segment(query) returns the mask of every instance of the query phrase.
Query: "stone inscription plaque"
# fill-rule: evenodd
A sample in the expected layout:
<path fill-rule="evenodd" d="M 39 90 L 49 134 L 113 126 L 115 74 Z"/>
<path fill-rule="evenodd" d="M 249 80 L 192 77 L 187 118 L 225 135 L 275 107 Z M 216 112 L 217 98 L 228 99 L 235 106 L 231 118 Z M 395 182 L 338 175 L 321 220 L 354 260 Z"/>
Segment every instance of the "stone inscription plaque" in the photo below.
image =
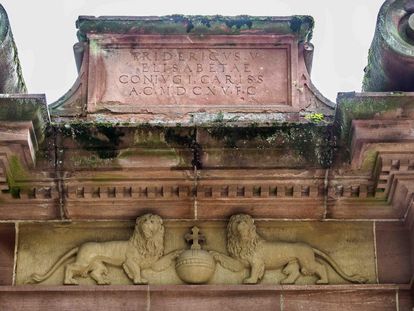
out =
<path fill-rule="evenodd" d="M 185 106 L 278 105 L 291 105 L 290 94 L 290 51 L 287 44 L 275 47 L 255 48 L 250 47 L 192 48 L 103 48 L 104 82 L 105 88 L 95 102 L 106 103 L 151 106 Z"/>

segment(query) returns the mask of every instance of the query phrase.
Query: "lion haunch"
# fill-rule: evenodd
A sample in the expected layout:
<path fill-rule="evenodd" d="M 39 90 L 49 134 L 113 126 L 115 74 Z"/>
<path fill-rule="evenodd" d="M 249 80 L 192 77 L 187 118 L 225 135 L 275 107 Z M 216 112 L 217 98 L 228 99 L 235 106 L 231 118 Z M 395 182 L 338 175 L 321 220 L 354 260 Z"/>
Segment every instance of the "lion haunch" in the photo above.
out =
<path fill-rule="evenodd" d="M 368 280 L 357 275 L 350 276 L 344 272 L 332 258 L 320 250 L 316 249 L 305 243 L 295 243 L 276 241 L 275 242 L 267 241 L 260 237 L 256 231 L 253 218 L 245 213 L 231 216 L 227 229 L 227 251 L 231 257 L 212 251 L 213 256 L 223 267 L 236 272 L 246 268 L 250 268 L 250 276 L 242 281 L 246 284 L 256 284 L 263 276 L 266 269 L 276 269 L 283 268 L 282 272 L 287 276 L 280 282 L 283 284 L 294 284 L 301 274 L 306 275 L 314 275 L 318 277 L 317 284 L 329 284 L 326 267 L 315 259 L 317 256 L 327 262 L 341 277 L 350 282 L 355 283 L 364 283 Z"/>
<path fill-rule="evenodd" d="M 134 232 L 130 239 L 126 241 L 88 242 L 81 245 L 69 251 L 65 254 L 43 275 L 37 274 L 33 274 L 26 283 L 36 283 L 44 281 L 48 278 L 65 262 L 70 258 L 76 255 L 75 262 L 66 265 L 65 270 L 64 284 L 79 284 L 75 277 L 87 277 L 89 274 L 99 285 L 109 284 L 107 264 L 118 266 L 122 266 L 128 277 L 132 280 L 134 284 L 145 284 L 149 282 L 141 276 L 141 270 L 150 268 L 156 271 L 160 271 L 164 270 L 170 266 L 172 262 L 182 251 L 174 251 L 163 257 L 164 247 L 164 228 L 162 219 L 159 216 L 151 214 L 146 214 L 137 218 Z"/>

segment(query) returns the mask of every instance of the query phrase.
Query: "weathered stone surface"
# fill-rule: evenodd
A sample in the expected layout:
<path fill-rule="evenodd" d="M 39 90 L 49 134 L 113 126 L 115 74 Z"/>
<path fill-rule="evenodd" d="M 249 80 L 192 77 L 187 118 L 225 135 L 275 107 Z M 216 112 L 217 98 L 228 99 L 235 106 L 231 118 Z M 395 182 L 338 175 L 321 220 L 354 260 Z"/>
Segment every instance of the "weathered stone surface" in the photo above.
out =
<path fill-rule="evenodd" d="M 179 109 L 193 106 L 200 107 L 225 107 L 229 105 L 240 106 L 246 105 L 265 106 L 291 105 L 291 80 L 289 73 L 291 66 L 289 45 L 281 41 L 276 48 L 274 42 L 266 48 L 254 48 L 256 42 L 252 42 L 252 47 L 237 47 L 237 40 L 230 38 L 210 39 L 205 37 L 198 43 L 192 38 L 179 39 L 163 37 L 162 44 L 177 46 L 159 49 L 151 48 L 151 43 L 141 42 L 139 48 L 128 47 L 118 48 L 108 47 L 105 43 L 105 38 L 91 37 L 92 43 L 103 48 L 99 56 L 92 54 L 93 57 L 101 57 L 101 62 L 95 61 L 90 64 L 91 76 L 97 76 L 89 86 L 97 90 L 89 96 L 89 112 L 105 108 L 112 111 L 131 112 L 139 110 L 165 110 L 174 107 Z M 99 85 L 105 85 L 105 89 L 99 89 Z M 221 47 L 217 41 L 223 41 Z M 242 40 L 248 42 L 247 37 Z M 189 40 L 193 41 L 188 45 Z"/>
<path fill-rule="evenodd" d="M 396 297 L 396 293 L 392 292 L 380 291 L 373 293 L 369 291 L 349 291 L 345 293 L 337 293 L 333 292 L 325 293 L 316 292 L 288 293 L 283 295 L 284 306 L 284 310 L 298 311 L 305 309 L 311 311 L 329 311 L 334 309 L 341 310 L 357 311 L 361 310 L 372 311 L 382 310 L 386 311 L 391 310 L 397 310 Z"/>
<path fill-rule="evenodd" d="M 378 268 L 378 277 L 380 283 L 385 283 L 408 284 L 412 276 L 411 257 L 409 233 L 408 229 L 401 223 L 376 222 L 375 226 L 376 230 L 376 244 Z"/>
<path fill-rule="evenodd" d="M 372 223 L 333 223 L 266 221 L 256 220 L 258 231 L 263 238 L 269 241 L 304 242 L 330 255 L 345 272 L 350 275 L 363 273 L 370 283 L 376 283 L 376 278 Z M 131 235 L 131 223 L 99 222 L 90 223 L 82 222 L 70 224 L 21 224 L 19 228 L 19 244 L 16 275 L 16 284 L 24 284 L 32 273 L 43 274 L 64 254 L 71 249 L 89 241 L 127 240 Z M 176 220 L 165 221 L 165 231 L 164 254 L 176 250 L 188 248 L 184 237 L 195 223 L 206 239 L 203 249 L 216 251 L 226 255 L 226 227 L 227 223 L 216 221 L 181 222 Z M 244 269 L 238 272 L 232 272 L 217 264 L 215 273 L 207 284 L 240 284 L 248 274 L 248 270 Z M 175 267 L 171 266 L 163 272 L 158 272 L 147 269 L 142 272 L 144 277 L 152 284 L 183 284 L 175 271 Z M 132 284 L 121 268 L 108 264 L 108 277 L 113 284 Z M 272 270 L 268 268 L 261 284 L 277 284 L 286 277 L 279 269 Z M 57 285 L 62 284 L 64 271 L 64 264 L 51 276 L 40 284 L 47 285 Z M 333 269 L 326 265 L 330 284 L 340 284 L 347 283 Z M 314 275 L 307 276 L 301 275 L 295 284 L 314 284 L 316 279 Z M 78 278 L 80 285 L 92 285 L 96 283 L 90 278 Z"/>
<path fill-rule="evenodd" d="M 0 243 L 0 285 L 12 285 L 13 279 L 14 254 L 15 248 L 15 225 L 12 223 L 4 223 L 0 225 L 0 238 L 1 236 Z"/>
<path fill-rule="evenodd" d="M 63 97 L 51 106 L 52 115 L 59 116 L 79 115 L 91 120 L 109 120 L 122 123 L 183 124 L 206 123 L 210 117 L 202 114 L 235 114 L 229 117 L 250 119 L 254 123 L 256 118 L 245 113 L 261 113 L 267 122 L 310 120 L 315 112 L 328 120 L 333 114 L 333 105 L 317 91 L 310 80 L 310 74 L 312 46 L 309 42 L 313 24 L 312 18 L 306 16 L 282 18 L 272 17 L 171 16 L 153 18 L 139 17 L 118 18 L 114 17 L 80 17 L 77 24 L 79 29 L 78 60 L 82 59 L 79 76 L 73 88 Z M 280 114 L 274 118 L 268 113 Z"/>
<path fill-rule="evenodd" d="M 414 305 L 413 301 L 412 292 L 408 290 L 403 290 L 405 291 L 400 290 L 399 292 L 398 290 L 398 298 L 399 304 L 398 306 L 400 311 L 412 311 L 412 309 Z"/>
<path fill-rule="evenodd" d="M 130 291 L 125 288 L 119 290 L 109 287 L 101 287 L 102 291 L 91 288 L 91 290 L 79 289 L 67 287 L 63 288 L 56 287 L 52 288 L 38 287 L 34 289 L 29 286 L 24 287 L 9 287 L 8 290 L 0 289 L 0 304 L 5 310 L 28 311 L 35 309 L 42 310 L 55 310 L 68 311 L 73 310 L 75 306 L 77 310 L 86 311 L 93 309 L 108 311 L 121 308 L 128 311 L 139 310 L 147 310 L 149 305 L 148 300 L 148 290 L 146 286 L 142 286 L 141 290 L 137 289 Z"/>
<path fill-rule="evenodd" d="M 268 311 L 281 310 L 322 310 L 330 311 L 337 308 L 341 310 L 385 310 L 406 311 L 410 310 L 408 290 L 392 286 L 374 286 L 368 287 L 364 285 L 340 286 L 334 286 L 328 290 L 325 286 L 315 286 L 312 291 L 306 286 L 271 286 L 267 285 L 253 286 L 200 286 L 195 285 L 191 286 L 148 286 L 84 287 L 42 286 L 41 288 L 33 286 L 5 287 L 0 288 L 0 304 L 9 310 L 33 310 L 33 306 L 43 309 L 70 311 L 76 305 L 77 309 L 82 311 L 96 308 L 106 311 L 112 310 L 120 307 L 124 310 L 187 310 L 189 306 L 202 310 L 209 310 L 213 308 L 223 310 L 254 310 L 260 306 L 260 310 Z M 397 292 L 400 298 L 398 308 L 396 302 Z"/>
<path fill-rule="evenodd" d="M 260 306 L 260 310 L 280 310 L 280 296 L 273 292 L 268 291 L 254 290 L 254 293 L 241 287 L 236 287 L 233 289 L 223 286 L 216 286 L 210 290 L 203 288 L 199 292 L 195 289 L 192 291 L 177 291 L 173 286 L 158 289 L 151 286 L 151 307 L 154 310 L 165 310 L 184 311 L 190 308 L 205 311 L 214 309 L 226 311 L 237 310 L 246 311 L 253 310 Z"/>
<path fill-rule="evenodd" d="M 313 22 L 310 17 L 229 17 L 171 16 L 167 17 L 80 17 L 77 24 L 79 40 L 75 47 L 79 76 L 72 89 L 50 108 L 52 123 L 48 118 L 43 100 L 17 96 L 0 98 L 0 219 L 18 220 L 17 284 L 22 285 L 32 273 L 43 273 L 68 250 L 92 241 L 106 249 L 101 242 L 128 240 L 132 231 L 131 220 L 145 213 L 156 213 L 165 218 L 165 253 L 186 248 L 178 262 L 188 264 L 182 273 L 199 274 L 194 269 L 201 261 L 208 273 L 202 280 L 177 275 L 173 265 L 161 273 L 145 268 L 141 275 L 154 285 L 134 287 L 128 272 L 117 263 L 107 264 L 109 281 L 119 286 L 95 288 L 89 270 L 78 278 L 83 287 L 62 287 L 66 262 L 40 286 L 0 287 L 0 305 L 12 309 L 72 309 L 76 303 L 81 310 L 123 308 L 157 310 L 211 309 L 264 310 L 409 310 L 413 303 L 409 285 L 413 264 L 412 248 L 413 222 L 412 204 L 414 163 L 412 139 L 414 111 L 412 94 L 388 93 L 340 94 L 338 110 L 313 87 L 310 77 L 312 46 L 309 41 Z M 264 265 L 264 280 L 252 279 L 254 268 L 233 272 L 216 258 L 236 260 L 237 252 L 229 252 L 227 218 L 237 213 L 247 213 L 257 219 L 257 237 L 265 246 L 253 248 L 273 257 Z M 287 276 L 279 269 L 287 262 L 287 252 L 278 253 L 281 244 L 297 252 L 295 241 L 304 249 L 328 254 L 347 273 L 368 277 L 367 285 L 350 285 L 326 264 L 329 284 L 322 286 L 314 284 L 320 276 L 314 271 L 299 270 L 298 285 L 277 285 Z M 0 236 L 0 245 L 6 245 L 6 255 L 0 251 L 0 283 L 9 284 L 13 267 L 10 263 L 14 224 Z M 184 240 L 192 226 L 198 226 L 208 242 L 193 252 Z M 209 286 L 183 286 L 183 282 L 198 283 L 208 281 Z M 303 268 L 303 263 L 288 262 L 289 269 Z M 256 286 L 233 286 L 247 279 Z M 44 218 L 55 222 L 36 223 Z M 78 266 L 74 273 L 82 274 Z"/>
<path fill-rule="evenodd" d="M 243 15 L 233 17 L 216 15 L 212 16 L 171 15 L 162 17 L 152 16 L 126 16 L 122 17 L 116 16 L 99 17 L 89 16 L 79 16 L 76 25 L 79 30 L 78 34 L 78 38 L 81 42 L 86 40 L 87 34 L 101 33 L 118 34 L 159 34 L 163 35 L 174 34 L 216 35 L 228 34 L 229 35 L 238 35 L 254 33 L 259 34 L 278 33 L 282 35 L 296 35 L 300 41 L 305 41 L 311 39 L 314 22 L 312 16 L 273 17 L 275 16 L 262 17 Z"/>
<path fill-rule="evenodd" d="M 5 94 L 26 93 L 26 86 L 24 81 L 20 64 L 18 57 L 16 44 L 15 44 L 12 33 L 7 14 L 3 6 L 0 3 L 0 94 Z"/>
<path fill-rule="evenodd" d="M 414 8 L 411 1 L 407 0 L 389 0 L 384 3 L 379 12 L 378 17 L 375 34 L 369 51 L 368 60 L 368 64 L 365 70 L 365 74 L 363 84 L 363 90 L 367 92 L 405 91 L 406 92 L 414 91 L 413 83 L 414 79 L 413 69 L 414 45 Z"/>

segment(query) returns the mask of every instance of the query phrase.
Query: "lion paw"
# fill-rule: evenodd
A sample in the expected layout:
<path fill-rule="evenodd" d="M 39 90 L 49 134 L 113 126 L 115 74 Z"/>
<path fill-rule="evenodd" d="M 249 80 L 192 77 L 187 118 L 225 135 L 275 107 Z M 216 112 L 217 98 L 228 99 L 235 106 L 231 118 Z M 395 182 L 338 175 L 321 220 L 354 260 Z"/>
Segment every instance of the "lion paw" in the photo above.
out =
<path fill-rule="evenodd" d="M 220 262 L 221 256 L 221 254 L 215 251 L 209 251 L 209 252 L 213 257 L 216 261 Z"/>
<path fill-rule="evenodd" d="M 321 285 L 330 283 L 327 281 L 329 280 L 327 280 L 320 279 L 316 281 L 316 284 L 321 284 Z"/>
<path fill-rule="evenodd" d="M 243 280 L 243 284 L 257 284 L 258 280 L 254 278 L 247 278 Z"/>
<path fill-rule="evenodd" d="M 65 279 L 63 283 L 65 285 L 79 285 L 79 283 L 76 279 L 72 278 L 68 279 Z"/>
<path fill-rule="evenodd" d="M 179 249 L 181 250 L 177 250 L 173 252 L 173 257 L 172 255 L 173 259 L 174 259 L 180 256 L 185 250 L 186 249 Z"/>
<path fill-rule="evenodd" d="M 280 284 L 288 285 L 290 284 L 294 284 L 295 282 L 295 281 L 287 279 L 284 279 L 280 281 Z"/>
<path fill-rule="evenodd" d="M 148 284 L 148 280 L 144 278 L 140 277 L 142 278 L 137 278 L 133 280 L 133 283 L 136 285 L 143 285 Z"/>
<path fill-rule="evenodd" d="M 103 279 L 96 282 L 98 283 L 96 284 L 101 285 L 110 285 L 111 283 L 110 281 L 106 279 Z"/>

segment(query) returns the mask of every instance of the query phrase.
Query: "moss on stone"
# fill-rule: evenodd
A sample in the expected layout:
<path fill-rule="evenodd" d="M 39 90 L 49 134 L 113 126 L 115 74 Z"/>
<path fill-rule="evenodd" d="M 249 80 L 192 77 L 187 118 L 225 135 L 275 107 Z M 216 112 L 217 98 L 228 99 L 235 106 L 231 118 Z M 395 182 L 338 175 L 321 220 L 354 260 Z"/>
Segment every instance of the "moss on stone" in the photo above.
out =
<path fill-rule="evenodd" d="M 33 123 L 33 127 L 36 134 L 36 139 L 39 144 L 43 142 L 48 124 L 49 124 L 49 118 L 47 108 L 46 101 L 43 95 L 16 95 L 0 94 L 0 121 L 30 121 Z"/>
<path fill-rule="evenodd" d="M 98 17 L 82 16 L 77 20 L 78 35 L 79 41 L 86 41 L 86 33 L 117 33 L 124 34 L 139 33 L 162 34 L 192 34 L 196 35 L 211 34 L 239 34 L 244 31 L 253 31 L 270 32 L 284 34 L 295 34 L 299 36 L 299 41 L 305 41 L 310 39 L 314 23 L 312 17 L 308 16 L 294 16 L 286 18 L 270 17 L 259 17 L 243 15 L 233 17 L 216 15 L 210 16 L 204 16 L 196 15 L 192 16 L 184 15 L 169 15 L 171 16 L 153 17 L 126 17 L 122 18 L 112 17 Z"/>
<path fill-rule="evenodd" d="M 19 197 L 20 192 L 23 187 L 27 189 L 27 185 L 25 186 L 20 182 L 27 180 L 29 176 L 29 174 L 25 169 L 17 155 L 12 155 L 10 158 L 9 162 L 9 166 L 7 170 L 7 181 L 9 189 L 9 191 L 13 197 Z"/>
<path fill-rule="evenodd" d="M 61 125 L 57 129 L 63 136 L 72 137 L 77 142 L 86 150 L 94 152 L 98 155 L 100 159 L 107 159 L 116 157 L 119 151 L 119 145 L 124 135 L 121 128 L 119 128 L 114 124 L 98 123 L 100 124 L 76 123 Z"/>
<path fill-rule="evenodd" d="M 96 157 L 78 160 L 83 166 L 89 160 L 91 167 L 99 167 L 98 159 L 110 159 L 114 160 L 137 156 L 154 156 L 178 159 L 181 164 L 188 160 L 188 152 L 193 152 L 192 165 L 201 169 L 203 148 L 210 149 L 211 139 L 217 140 L 216 146 L 233 149 L 255 148 L 259 150 L 281 150 L 281 154 L 285 153 L 306 161 L 309 165 L 328 167 L 331 163 L 332 154 L 335 141 L 332 135 L 332 124 L 327 122 L 313 123 L 283 123 L 279 122 L 272 124 L 256 123 L 252 122 L 249 126 L 234 124 L 229 124 L 219 112 L 212 121 L 202 126 L 198 125 L 184 127 L 178 126 L 170 127 L 144 124 L 126 127 L 120 127 L 116 124 L 83 123 L 77 124 L 55 125 L 63 136 L 70 137 L 86 150 L 92 152 Z M 121 143 L 125 135 L 125 141 L 121 146 Z M 126 142 L 130 147 L 125 148 Z M 205 131 L 208 136 L 203 136 Z"/>
<path fill-rule="evenodd" d="M 89 43 L 89 50 L 92 56 L 96 56 L 100 54 L 102 51 L 101 47 L 100 46 L 96 40 L 90 40 Z"/>
<path fill-rule="evenodd" d="M 375 166 L 378 154 L 378 151 L 374 150 L 369 150 L 365 152 L 365 156 L 362 162 L 361 166 L 361 170 L 366 171 L 372 172 Z"/>
<path fill-rule="evenodd" d="M 136 156 L 153 157 L 164 157 L 176 159 L 178 158 L 177 154 L 173 148 L 157 149 L 131 149 L 130 148 L 120 151 L 120 152 L 118 156 L 119 159 L 126 158 L 132 158 Z"/>
<path fill-rule="evenodd" d="M 90 155 L 92 156 L 73 156 L 70 158 L 70 162 L 75 166 L 79 167 L 96 168 L 106 166 L 110 164 L 113 166 L 115 164 L 111 158 L 101 158 L 95 155 Z"/>
<path fill-rule="evenodd" d="M 414 102 L 409 98 L 403 98 L 398 94 L 389 94 L 382 97 L 366 95 L 367 96 L 355 96 L 355 93 L 339 93 L 337 101 L 338 105 L 336 117 L 336 127 L 339 132 L 338 134 L 342 142 L 347 142 L 350 138 L 350 129 L 352 120 L 363 119 L 371 119 L 380 116 L 385 113 L 396 111 L 400 109 L 414 108 Z"/>
<path fill-rule="evenodd" d="M 17 78 L 18 79 L 16 89 L 19 90 L 19 93 L 27 93 L 27 89 L 23 75 L 22 70 L 21 64 L 19 59 L 17 46 L 16 45 L 14 39 L 12 41 L 14 53 L 13 62 L 15 65 L 16 70 Z"/>
<path fill-rule="evenodd" d="M 225 147 L 237 149 L 245 147 L 247 142 L 258 149 L 279 148 L 292 151 L 297 157 L 304 158 L 309 162 L 318 166 L 327 167 L 331 165 L 334 142 L 331 134 L 332 130 L 330 126 L 322 126 L 315 124 L 294 124 L 276 125 L 268 127 L 261 127 L 255 123 L 248 127 L 234 127 L 218 126 L 206 129 L 209 134 L 218 141 L 223 141 Z"/>

